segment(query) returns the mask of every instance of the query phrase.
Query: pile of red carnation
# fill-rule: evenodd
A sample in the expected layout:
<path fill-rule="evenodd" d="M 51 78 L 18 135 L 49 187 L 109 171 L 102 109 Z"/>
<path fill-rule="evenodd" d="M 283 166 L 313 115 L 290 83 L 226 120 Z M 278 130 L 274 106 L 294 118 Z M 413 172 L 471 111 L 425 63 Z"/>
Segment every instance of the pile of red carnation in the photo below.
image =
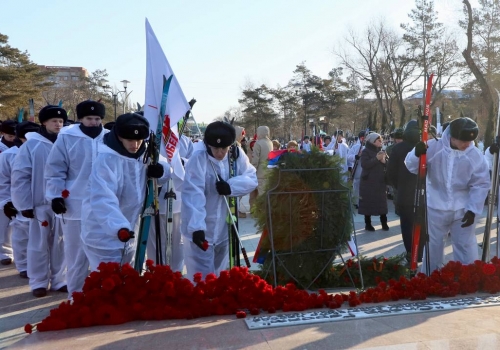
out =
<path fill-rule="evenodd" d="M 375 303 L 401 299 L 422 300 L 429 296 L 448 297 L 481 291 L 491 293 L 500 292 L 500 260 L 495 257 L 489 264 L 478 261 L 470 265 L 463 265 L 457 262 L 450 262 L 441 270 L 433 272 L 431 276 L 420 274 L 411 279 L 402 277 L 398 280 L 380 281 L 377 286 L 360 293 L 352 291 L 347 294 L 328 294 L 323 290 L 313 293 L 298 289 L 292 283 L 274 288 L 258 276 L 249 272 L 247 268 L 241 267 L 221 272 L 219 278 L 210 273 L 203 281 L 200 274 L 196 274 L 194 278 L 195 284 L 181 276 L 181 272 L 174 272 L 167 266 L 154 266 L 151 260 L 146 261 L 147 271 L 141 276 L 129 265 L 120 266 L 116 263 L 100 263 L 98 272 L 92 272 L 86 280 L 82 292 L 74 292 L 72 302 L 62 302 L 57 309 L 50 310 L 50 315 L 35 326 L 38 331 L 60 330 L 71 328 L 119 324 L 135 320 L 189 319 L 215 315 L 235 315 L 239 318 L 245 318 L 247 312 L 255 316 L 262 311 L 273 313 L 278 310 L 287 311 L 302 311 L 315 308 L 339 308 L 345 303 L 352 307 L 365 303 Z M 24 330 L 30 334 L 35 327 L 27 323 Z"/>

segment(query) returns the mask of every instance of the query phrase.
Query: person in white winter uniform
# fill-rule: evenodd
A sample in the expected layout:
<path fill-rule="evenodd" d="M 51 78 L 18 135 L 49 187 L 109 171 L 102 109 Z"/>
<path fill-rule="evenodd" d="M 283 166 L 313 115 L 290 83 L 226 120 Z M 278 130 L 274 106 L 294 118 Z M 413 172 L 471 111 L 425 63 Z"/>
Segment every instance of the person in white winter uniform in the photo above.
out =
<path fill-rule="evenodd" d="M 12 229 L 10 226 L 10 221 L 7 217 L 0 215 L 0 265 L 8 265 L 12 263 L 13 259 L 12 238 L 11 239 Z M 0 141 L 0 154 L 5 152 L 12 148 L 16 148 L 21 144 L 15 138 L 17 121 L 7 120 L 0 125 L 0 130 L 3 135 Z M 10 191 L 10 181 L 7 186 Z"/>
<path fill-rule="evenodd" d="M 0 124 L 0 131 L 2 134 L 0 141 L 0 152 L 6 151 L 8 149 L 14 146 L 20 146 L 21 144 L 18 139 L 16 139 L 15 127 L 18 124 L 17 121 L 11 120 L 6 120 Z"/>
<path fill-rule="evenodd" d="M 159 200 L 160 206 L 159 210 L 160 216 L 160 226 L 163 260 L 166 264 L 167 230 L 168 206 L 168 202 L 165 197 L 166 193 L 170 191 L 169 185 L 172 185 L 175 198 L 172 203 L 172 223 L 171 228 L 172 240 L 171 255 L 169 259 L 170 268 L 174 271 L 182 271 L 184 264 L 184 253 L 183 242 L 180 229 L 181 215 L 180 216 L 181 206 L 181 199 L 182 193 L 181 189 L 182 183 L 181 179 L 176 178 L 175 173 L 171 173 L 175 180 L 167 182 L 162 188 L 159 195 Z M 181 135 L 179 142 L 179 155 L 185 164 L 193 152 L 193 144 L 187 136 Z M 147 256 L 157 264 L 156 257 L 156 230 L 154 221 L 152 221 L 150 227 L 147 246 Z"/>
<path fill-rule="evenodd" d="M 348 169 L 348 158 L 349 148 L 346 143 L 343 137 L 343 130 L 337 130 L 333 136 L 336 140 L 335 142 L 331 142 L 325 150 L 328 153 L 332 155 L 336 155 L 340 157 L 342 161 L 341 163 L 342 167 L 342 173 L 347 173 Z M 343 177 L 344 181 L 347 181 L 348 178 L 346 174 Z"/>
<path fill-rule="evenodd" d="M 13 146 L 0 154 L 0 204 L 3 208 L 4 215 L 9 219 L 9 225 L 12 231 L 12 249 L 15 264 L 21 278 L 27 278 L 27 248 L 29 233 L 29 219 L 23 217 L 19 211 L 13 206 L 11 196 L 11 182 L 12 168 L 14 161 L 19 149 L 17 146 Z M 39 129 L 39 125 L 32 122 L 26 121 L 16 125 L 16 136 L 22 143 L 26 142 L 25 134 L 28 132 L 35 132 Z"/>
<path fill-rule="evenodd" d="M 428 150 L 423 142 L 419 142 L 406 156 L 405 163 L 410 172 L 417 174 L 419 165 L 419 156 L 427 153 L 427 211 L 428 219 L 430 272 L 443 266 L 444 262 L 444 239 L 449 231 L 451 235 L 454 260 L 468 265 L 478 259 L 478 247 L 475 232 L 475 217 L 481 214 L 490 185 L 489 172 L 486 162 L 480 151 L 474 145 L 473 140 L 477 137 L 478 131 L 477 123 L 468 118 L 459 118 L 452 121 L 439 140 L 428 144 Z M 424 254 L 421 272 L 426 272 L 426 259 Z"/>
<path fill-rule="evenodd" d="M 357 209 L 359 206 L 359 196 L 360 180 L 362 169 L 360 162 L 361 154 L 364 148 L 364 141 L 366 133 L 365 131 L 360 131 L 358 135 L 358 139 L 357 143 L 352 146 L 349 150 L 348 154 L 347 159 L 348 168 L 351 168 L 351 175 L 353 182 L 353 195 L 354 205 Z"/>
<path fill-rule="evenodd" d="M 135 252 L 135 235 L 137 231 L 146 191 L 146 177 L 157 178 L 159 184 L 165 183 L 170 177 L 170 166 L 162 156 L 158 164 L 147 165 L 143 162 L 146 150 L 145 139 L 149 137 L 149 123 L 146 118 L 136 113 L 127 113 L 118 117 L 112 130 L 104 136 L 103 143 L 98 145 L 98 154 L 93 165 L 82 205 L 82 223 L 81 234 L 84 250 L 87 256 L 91 270 L 95 272 L 101 262 L 131 263 Z"/>
<path fill-rule="evenodd" d="M 35 297 L 42 297 L 46 295 L 50 283 L 50 289 L 62 292 L 67 292 L 65 273 L 65 265 L 63 243 L 63 239 L 58 218 L 54 218 L 49 202 L 45 198 L 45 184 L 44 173 L 46 161 L 56 139 L 67 118 L 66 111 L 60 107 L 48 105 L 39 111 L 39 120 L 42 125 L 38 132 L 26 133 L 27 142 L 20 149 L 14 160 L 11 183 L 12 202 L 25 218 L 30 219 L 29 228 L 28 255 L 27 266 L 30 286 Z"/>
<path fill-rule="evenodd" d="M 183 186 L 182 215 L 181 231 L 184 237 L 185 261 L 188 278 L 193 279 L 193 275 L 199 271 L 204 276 L 210 273 L 218 274 L 228 267 L 229 255 L 228 242 L 228 213 L 224 196 L 232 196 L 236 197 L 248 194 L 256 188 L 258 184 L 255 167 L 251 165 L 245 153 L 238 147 L 239 154 L 236 160 L 237 175 L 229 179 L 229 166 L 228 153 L 230 146 L 235 142 L 235 131 L 232 125 L 219 121 L 208 124 L 205 134 L 204 141 L 207 149 L 195 151 L 186 165 L 186 172 Z M 212 164 L 216 170 L 219 180 L 214 172 Z"/>
<path fill-rule="evenodd" d="M 50 202 L 53 211 L 61 220 L 67 268 L 67 275 L 68 300 L 72 298 L 72 292 L 81 291 L 89 268 L 88 260 L 85 254 L 81 240 L 81 209 L 91 171 L 92 165 L 97 156 L 97 149 L 108 130 L 103 129 L 101 122 L 105 115 L 105 106 L 99 102 L 89 100 L 79 103 L 76 107 L 76 115 L 81 124 L 74 124 L 62 129 L 49 155 L 45 169 L 46 189 L 45 198 Z"/>

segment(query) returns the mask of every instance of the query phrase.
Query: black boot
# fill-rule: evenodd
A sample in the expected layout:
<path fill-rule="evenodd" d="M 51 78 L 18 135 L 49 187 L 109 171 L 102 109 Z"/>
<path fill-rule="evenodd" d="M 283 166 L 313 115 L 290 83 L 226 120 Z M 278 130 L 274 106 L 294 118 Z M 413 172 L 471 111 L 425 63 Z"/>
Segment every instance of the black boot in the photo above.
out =
<path fill-rule="evenodd" d="M 385 215 L 381 215 L 380 218 L 381 223 L 382 227 L 382 230 L 387 231 L 389 231 L 389 226 L 387 224 L 387 216 Z"/>
<path fill-rule="evenodd" d="M 374 227 L 371 224 L 371 217 L 366 215 L 365 216 L 365 231 L 375 231 Z"/>

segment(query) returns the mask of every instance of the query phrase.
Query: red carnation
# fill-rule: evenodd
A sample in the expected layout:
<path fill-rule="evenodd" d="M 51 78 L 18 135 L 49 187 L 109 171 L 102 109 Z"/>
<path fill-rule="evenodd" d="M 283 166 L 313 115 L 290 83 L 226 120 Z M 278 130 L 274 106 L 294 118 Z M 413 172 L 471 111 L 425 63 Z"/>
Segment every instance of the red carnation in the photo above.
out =
<path fill-rule="evenodd" d="M 202 245 L 203 249 L 206 250 L 208 249 L 209 245 L 208 241 L 205 240 Z"/>
<path fill-rule="evenodd" d="M 43 227 L 47 227 L 49 225 L 48 221 L 45 220 L 41 222 L 41 226 Z"/>
<path fill-rule="evenodd" d="M 68 198 L 68 197 L 70 193 L 66 188 L 65 190 L 63 190 L 61 194 L 64 199 Z"/>
<path fill-rule="evenodd" d="M 484 264 L 482 268 L 484 274 L 487 275 L 492 275 L 496 272 L 496 268 L 495 265 L 491 264 Z"/>
<path fill-rule="evenodd" d="M 106 290 L 107 291 L 112 291 L 115 286 L 115 282 L 112 278 L 108 277 L 109 278 L 105 278 L 102 282 L 102 289 Z"/>
<path fill-rule="evenodd" d="M 236 313 L 236 317 L 239 318 L 246 318 L 246 312 L 242 311 L 239 311 Z"/>
<path fill-rule="evenodd" d="M 250 311 L 251 315 L 258 315 L 260 314 L 260 310 L 257 308 L 252 308 Z"/>
<path fill-rule="evenodd" d="M 199 273 L 195 273 L 194 276 L 193 280 L 195 283 L 199 283 L 202 279 L 203 276 L 202 273 L 198 272 Z"/>
<path fill-rule="evenodd" d="M 277 310 L 273 307 L 271 307 L 268 309 L 268 313 L 275 313 L 276 311 Z"/>
<path fill-rule="evenodd" d="M 33 330 L 33 326 L 32 325 L 28 323 L 28 325 L 27 323 L 24 327 L 24 331 L 29 334 L 31 334 Z"/>

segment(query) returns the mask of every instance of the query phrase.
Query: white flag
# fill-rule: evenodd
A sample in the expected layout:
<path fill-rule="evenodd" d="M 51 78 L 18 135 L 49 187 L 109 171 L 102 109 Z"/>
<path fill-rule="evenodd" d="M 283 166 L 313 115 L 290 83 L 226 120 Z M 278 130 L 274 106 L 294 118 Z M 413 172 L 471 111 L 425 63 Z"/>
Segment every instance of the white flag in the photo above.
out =
<path fill-rule="evenodd" d="M 146 17 L 146 45 L 147 49 L 146 86 L 146 91 L 144 109 L 144 116 L 149 122 L 151 128 L 155 133 L 157 129 L 163 88 L 163 75 L 168 79 L 172 74 L 173 76 L 168 93 L 165 111 L 166 115 L 161 118 L 169 118 L 172 135 L 166 145 L 162 138 L 161 155 L 169 159 L 174 170 L 174 174 L 183 181 L 184 175 L 184 170 L 178 152 L 178 137 L 177 123 L 183 117 L 190 107 L 183 93 L 179 83 Z M 164 120 L 160 120 L 161 124 L 163 125 Z"/>
<path fill-rule="evenodd" d="M 357 249 L 357 243 L 353 235 L 351 235 L 351 239 L 347 242 L 348 244 L 349 249 L 352 256 L 356 256 L 358 254 Z"/>

